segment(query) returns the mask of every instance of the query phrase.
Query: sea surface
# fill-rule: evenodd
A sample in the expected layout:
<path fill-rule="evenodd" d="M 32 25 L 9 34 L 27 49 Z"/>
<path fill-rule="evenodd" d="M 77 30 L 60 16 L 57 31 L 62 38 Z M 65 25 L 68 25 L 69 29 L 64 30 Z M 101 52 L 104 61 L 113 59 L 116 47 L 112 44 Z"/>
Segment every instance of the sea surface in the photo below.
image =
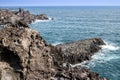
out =
<path fill-rule="evenodd" d="M 70 7 L 61 7 L 55 6 L 57 7 L 21 7 L 25 9 L 25 10 L 29 10 L 31 13 L 36 14 L 46 13 L 49 17 L 50 18 L 54 18 L 54 20 L 44 20 L 46 21 L 37 20 L 31 24 L 30 25 L 31 28 L 40 32 L 40 35 L 49 43 L 55 45 L 70 42 L 84 39 L 98 37 L 102 38 L 105 41 L 106 45 L 107 46 L 102 46 L 102 50 L 101 50 L 94 55 L 92 56 L 92 60 L 88 61 L 84 61 L 83 63 L 74 65 L 74 66 L 79 65 L 80 65 L 89 69 L 100 74 L 100 76 L 103 76 L 108 78 L 111 80 L 120 80 L 120 7 L 104 7 L 96 6 L 90 7 L 90 6 Z M 20 7 L 0 7 L 2 8 L 6 8 L 14 10 L 16 10 Z"/>

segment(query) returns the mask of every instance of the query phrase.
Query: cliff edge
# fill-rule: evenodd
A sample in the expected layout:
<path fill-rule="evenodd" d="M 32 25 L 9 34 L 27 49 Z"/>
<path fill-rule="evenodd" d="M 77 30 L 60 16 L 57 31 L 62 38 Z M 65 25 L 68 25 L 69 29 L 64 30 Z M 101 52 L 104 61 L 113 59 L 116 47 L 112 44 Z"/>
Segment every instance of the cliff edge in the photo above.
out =
<path fill-rule="evenodd" d="M 4 29 L 0 30 L 0 74 L 1 72 L 0 76 L 1 80 L 57 80 L 55 79 L 60 80 L 77 80 L 108 80 L 105 78 L 100 78 L 98 74 L 90 71 L 86 69 L 79 66 L 79 67 L 72 68 L 69 64 L 75 62 L 73 61 L 74 62 L 69 61 L 70 60 L 72 60 L 77 57 L 75 57 L 71 58 L 70 53 L 69 54 L 67 53 L 62 50 L 68 48 L 67 45 L 71 45 L 73 44 L 68 44 L 64 47 L 61 48 L 62 45 L 59 47 L 53 46 L 47 43 L 46 42 L 40 35 L 40 33 L 29 28 L 19 27 L 20 28 L 12 27 L 5 27 Z M 95 41 L 97 46 L 98 44 L 99 46 L 99 39 L 92 39 L 88 40 L 85 40 L 85 42 L 87 41 L 91 44 Z M 84 40 L 76 43 L 80 44 L 79 45 L 84 42 Z M 80 53 L 75 53 L 71 55 L 77 55 Z M 67 57 L 64 57 L 66 53 L 67 54 L 69 55 Z M 66 62 L 66 59 L 69 58 L 68 61 L 69 62 Z M 83 52 L 83 55 L 90 55 L 88 54 L 84 54 Z M 67 65 L 63 65 L 63 63 L 66 63 L 66 64 Z M 85 45 L 89 46 L 91 45 L 87 44 Z M 72 50 L 67 50 L 70 51 Z M 90 46 L 89 48 L 91 48 Z M 97 50 L 99 50 L 98 48 Z"/>

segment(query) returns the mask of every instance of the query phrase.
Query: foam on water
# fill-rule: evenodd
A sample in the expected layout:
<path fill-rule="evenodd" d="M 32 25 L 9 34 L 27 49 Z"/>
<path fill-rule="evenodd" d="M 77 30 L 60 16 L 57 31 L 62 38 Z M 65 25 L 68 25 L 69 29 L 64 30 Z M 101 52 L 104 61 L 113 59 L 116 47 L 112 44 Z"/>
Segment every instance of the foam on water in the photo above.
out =
<path fill-rule="evenodd" d="M 120 48 L 113 43 L 109 43 L 105 41 L 103 41 L 107 44 L 105 45 L 99 46 L 103 48 L 101 49 L 113 50 L 118 50 Z"/>
<path fill-rule="evenodd" d="M 48 22 L 52 20 L 52 18 L 47 19 L 49 20 L 40 20 L 36 19 L 36 20 L 31 23 L 34 24 L 41 22 Z"/>
<path fill-rule="evenodd" d="M 81 66 L 89 68 L 91 67 L 95 67 L 97 63 L 104 63 L 111 60 L 120 58 L 118 55 L 112 53 L 112 52 L 120 49 L 118 46 L 113 43 L 104 42 L 107 44 L 105 45 L 99 46 L 102 47 L 102 48 L 103 49 L 98 52 L 94 54 L 96 55 L 93 55 L 91 60 L 82 62 L 83 63 L 72 65 L 72 67 L 73 67 L 81 65 Z"/>
<path fill-rule="evenodd" d="M 61 42 L 54 42 L 56 43 L 52 43 L 52 45 L 57 46 L 55 45 L 62 44 L 62 42 Z"/>

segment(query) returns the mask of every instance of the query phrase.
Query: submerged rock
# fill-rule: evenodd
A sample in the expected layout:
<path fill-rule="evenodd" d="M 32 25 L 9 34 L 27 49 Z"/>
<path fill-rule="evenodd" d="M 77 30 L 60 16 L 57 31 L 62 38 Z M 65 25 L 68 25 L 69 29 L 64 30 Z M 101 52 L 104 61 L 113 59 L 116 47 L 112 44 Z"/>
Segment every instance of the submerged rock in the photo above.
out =
<path fill-rule="evenodd" d="M 98 46 L 103 45 L 105 44 L 101 38 L 92 38 L 90 39 L 82 40 L 74 42 L 64 44 L 60 44 L 56 46 L 62 49 L 61 50 L 64 56 L 64 62 L 67 62 L 73 64 L 79 63 L 86 60 L 89 60 L 94 53 L 99 51 L 101 48 Z"/>
<path fill-rule="evenodd" d="M 102 41 L 98 42 L 100 40 L 95 39 L 85 40 L 85 43 L 84 41 L 76 42 L 73 46 L 71 45 L 73 44 L 64 44 L 67 46 L 62 45 L 56 46 L 49 45 L 40 35 L 39 32 L 33 30 L 29 28 L 19 27 L 5 27 L 4 29 L 0 30 L 0 79 L 3 80 L 108 80 L 105 78 L 100 78 L 99 75 L 88 70 L 79 66 L 79 67 L 72 68 L 70 64 L 73 61 L 69 61 L 71 59 L 68 59 L 68 63 L 67 64 L 65 58 L 66 50 L 65 53 L 62 46 L 64 46 L 64 49 L 68 49 L 69 46 L 68 45 L 72 46 L 74 48 L 70 48 L 70 51 L 76 49 L 76 47 L 81 47 L 86 49 L 86 47 L 79 46 L 77 45 L 83 44 L 83 43 L 90 46 L 91 45 L 92 45 L 94 41 L 94 45 L 100 45 Z M 101 48 L 95 48 L 95 51 L 94 51 L 93 47 L 96 47 L 94 46 L 90 47 L 87 47 L 88 48 L 93 48 L 87 51 L 91 51 L 91 54 L 99 49 Z M 75 51 L 74 55 L 77 54 L 77 55 L 82 53 L 76 53 Z M 87 53 L 86 51 L 85 56 Z M 69 54 L 68 57 L 66 58 L 69 58 Z M 77 49 L 81 49 L 79 48 L 77 48 Z M 83 52 L 85 52 L 84 49 Z M 75 45 L 75 49 L 74 47 Z M 67 65 L 64 65 L 65 64 Z"/>

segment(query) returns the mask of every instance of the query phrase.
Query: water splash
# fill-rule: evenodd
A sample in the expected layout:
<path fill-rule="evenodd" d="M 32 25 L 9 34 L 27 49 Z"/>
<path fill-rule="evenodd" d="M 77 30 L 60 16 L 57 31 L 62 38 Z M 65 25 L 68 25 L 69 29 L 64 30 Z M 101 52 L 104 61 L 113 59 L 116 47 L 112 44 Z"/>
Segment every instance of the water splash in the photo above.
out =
<path fill-rule="evenodd" d="M 105 41 L 103 41 L 107 44 L 105 45 L 99 46 L 103 49 L 101 50 L 94 55 L 93 55 L 91 60 L 82 62 L 83 63 L 76 64 L 71 66 L 73 67 L 81 65 L 82 66 L 88 68 L 95 67 L 96 65 L 96 64 L 100 63 L 104 63 L 108 61 L 120 58 L 117 54 L 113 54 L 113 51 L 119 50 L 120 48 L 118 46 L 113 43 L 109 43 Z"/>
<path fill-rule="evenodd" d="M 113 43 L 109 43 L 105 41 L 104 41 L 106 45 L 99 46 L 103 48 L 102 49 L 112 50 L 115 51 L 113 50 L 118 50 L 120 48 Z"/>

